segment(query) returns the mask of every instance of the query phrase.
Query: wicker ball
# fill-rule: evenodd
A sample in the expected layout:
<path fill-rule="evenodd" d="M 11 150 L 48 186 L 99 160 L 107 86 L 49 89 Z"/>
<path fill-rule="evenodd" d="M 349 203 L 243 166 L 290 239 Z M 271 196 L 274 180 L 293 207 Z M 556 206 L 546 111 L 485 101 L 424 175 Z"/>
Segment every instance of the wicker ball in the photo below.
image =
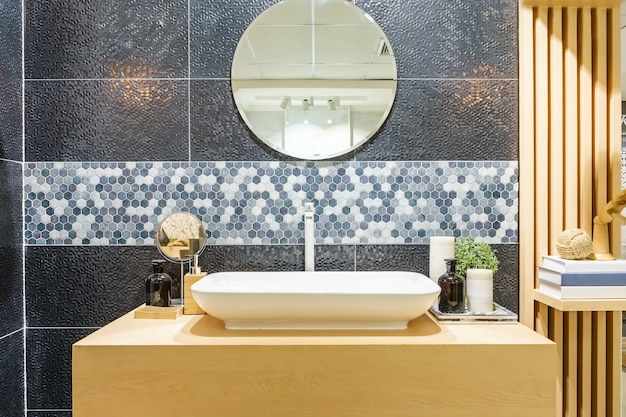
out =
<path fill-rule="evenodd" d="M 567 229 L 559 235 L 556 246 L 559 256 L 565 259 L 585 259 L 593 250 L 592 239 L 586 232 L 580 229 Z"/>

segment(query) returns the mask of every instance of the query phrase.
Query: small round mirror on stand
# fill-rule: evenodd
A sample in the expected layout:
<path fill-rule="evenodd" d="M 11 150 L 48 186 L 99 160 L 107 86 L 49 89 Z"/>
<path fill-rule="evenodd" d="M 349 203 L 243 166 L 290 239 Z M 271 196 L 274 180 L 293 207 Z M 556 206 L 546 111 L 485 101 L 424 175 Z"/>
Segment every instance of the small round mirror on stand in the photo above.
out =
<path fill-rule="evenodd" d="M 206 241 L 206 235 L 205 230 L 200 220 L 192 214 L 184 212 L 179 212 L 168 215 L 160 224 L 157 231 L 157 247 L 162 255 L 167 259 L 173 262 L 184 263 L 192 260 L 203 251 Z"/>
<path fill-rule="evenodd" d="M 180 305 L 185 303 L 187 287 L 191 285 L 191 280 L 187 280 L 191 273 L 196 280 L 199 275 L 198 257 L 205 247 L 206 241 L 206 232 L 201 221 L 195 216 L 189 213 L 183 212 L 177 212 L 169 215 L 161 222 L 157 230 L 156 246 L 163 257 L 170 261 L 180 264 L 180 281 L 174 279 L 174 287 L 172 293 L 178 296 L 172 299 L 172 305 Z"/>
<path fill-rule="evenodd" d="M 397 83 L 397 71 L 395 59 L 388 39 L 373 18 L 353 4 L 343 0 L 282 0 L 267 9 L 256 18 L 245 31 L 235 51 L 231 73 L 231 82 L 234 100 L 242 118 L 254 134 L 269 146 L 283 154 L 303 159 L 316 160 L 327 159 L 348 153 L 365 143 L 377 132 L 389 114 L 395 98 Z"/>

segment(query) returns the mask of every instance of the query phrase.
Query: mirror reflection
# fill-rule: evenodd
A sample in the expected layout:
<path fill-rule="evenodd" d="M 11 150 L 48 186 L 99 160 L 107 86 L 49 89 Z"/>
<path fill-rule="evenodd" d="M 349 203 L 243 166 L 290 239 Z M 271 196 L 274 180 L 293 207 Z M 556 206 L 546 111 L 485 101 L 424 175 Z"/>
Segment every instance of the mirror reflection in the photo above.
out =
<path fill-rule="evenodd" d="M 206 241 L 206 235 L 205 230 L 200 220 L 196 217 L 189 213 L 183 212 L 169 214 L 160 224 L 157 231 L 157 246 L 161 254 L 170 261 L 177 262 L 185 262 L 193 259 L 194 255 L 199 255 L 204 248 Z"/>
<path fill-rule="evenodd" d="M 270 7 L 255 19 L 244 33 L 236 49 L 232 65 L 231 82 L 235 102 L 242 117 L 254 134 L 275 150 L 301 159 L 324 159 L 344 154 L 365 143 L 380 127 L 390 112 L 395 97 L 397 82 L 396 63 L 388 39 L 370 16 L 351 3 L 340 0 L 284 0 Z"/>

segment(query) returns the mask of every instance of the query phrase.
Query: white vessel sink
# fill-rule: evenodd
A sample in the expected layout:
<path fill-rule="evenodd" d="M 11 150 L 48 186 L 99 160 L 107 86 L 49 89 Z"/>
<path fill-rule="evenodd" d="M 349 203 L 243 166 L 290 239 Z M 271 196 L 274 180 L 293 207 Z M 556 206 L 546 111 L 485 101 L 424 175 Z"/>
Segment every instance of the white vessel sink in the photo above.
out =
<path fill-rule="evenodd" d="M 440 291 L 439 286 L 423 274 L 413 272 L 391 271 L 308 272 L 298 271 L 279 272 L 222 272 L 210 274 L 191 285 L 192 296 L 201 308 L 210 315 L 224 321 L 227 329 L 405 329 L 409 321 L 424 314 L 437 298 Z"/>

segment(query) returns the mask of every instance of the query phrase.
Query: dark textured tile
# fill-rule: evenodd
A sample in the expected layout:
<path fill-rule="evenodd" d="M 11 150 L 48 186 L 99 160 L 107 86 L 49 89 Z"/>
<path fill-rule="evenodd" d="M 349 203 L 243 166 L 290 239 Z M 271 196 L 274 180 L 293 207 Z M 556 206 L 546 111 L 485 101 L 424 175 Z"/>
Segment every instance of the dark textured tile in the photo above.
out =
<path fill-rule="evenodd" d="M 26 160 L 31 161 L 104 161 L 187 160 L 188 156 L 188 90 L 186 81 L 148 80 L 103 81 L 31 81 L 26 83 Z"/>
<path fill-rule="evenodd" d="M 69 78 L 144 78 L 185 77 L 187 73 L 188 40 L 187 35 L 187 2 L 183 0 L 150 1 L 140 0 L 121 1 L 109 0 L 70 0 L 61 2 L 49 1 L 25 1 L 25 68 L 26 78 L 34 79 Z"/>
<path fill-rule="evenodd" d="M 383 271 L 393 270 L 418 272 L 423 274 L 428 275 L 428 254 L 429 252 L 428 245 L 358 245 L 356 248 L 356 269 L 366 271 L 376 270 Z"/>
<path fill-rule="evenodd" d="M 399 80 L 396 101 L 389 117 L 379 132 L 367 143 L 356 151 L 356 160 L 516 160 L 518 156 L 518 127 L 517 82 L 496 80 L 415 80 L 407 81 Z"/>
<path fill-rule="evenodd" d="M 225 271 L 304 271 L 304 245 L 239 245 L 235 246 L 227 245 L 212 245 L 206 247 L 199 259 L 199 263 L 204 271 L 211 273 Z M 347 271 L 354 270 L 354 245 L 315 245 L 315 269 L 320 271 L 335 270 Z"/>
<path fill-rule="evenodd" d="M 205 160 L 212 161 L 248 161 L 285 159 L 286 157 L 265 145 L 249 130 L 236 110 L 232 97 L 230 82 L 223 80 L 191 80 L 191 136 L 190 140 L 191 152 L 191 160 L 201 161 Z"/>
<path fill-rule="evenodd" d="M 192 78 L 229 78 L 232 60 L 236 47 L 247 26 L 262 12 L 268 7 L 276 3 L 276 0 L 248 0 L 212 1 L 190 0 L 190 65 Z"/>
<path fill-rule="evenodd" d="M 428 256 L 429 250 L 428 245 L 367 245 L 365 246 L 357 246 L 356 263 L 358 270 L 401 270 L 418 272 L 428 276 L 429 271 Z M 505 245 L 493 245 L 501 266 L 494 276 L 494 301 L 516 313 L 519 313 L 519 291 L 518 272 L 519 268 L 518 251 L 518 245 L 509 244 Z"/>
<path fill-rule="evenodd" d="M 23 239 L 22 224 L 22 203 L 23 193 L 22 165 L 16 162 L 0 161 L 0 176 L 3 180 L 0 184 L 0 212 L 5 213 L 0 218 L 0 227 L 3 232 L 4 239 L 0 242 L 0 246 L 21 247 Z"/>
<path fill-rule="evenodd" d="M 0 19 L 2 23 L 0 29 L 0 69 L 0 111 L 0 158 L 22 161 L 22 120 L 21 115 L 22 87 L 22 53 L 21 30 L 21 2 L 17 0 L 0 1 Z"/>
<path fill-rule="evenodd" d="M 0 101 L 0 140 L 0 158 L 21 161 L 23 157 L 22 124 L 22 83 L 21 78 L 11 78 L 4 76 L 0 69 L 0 97 L 3 97 Z M 4 56 L 2 51 L 0 51 L 0 56 Z M 0 45 L 3 43 L 0 39 Z"/>
<path fill-rule="evenodd" d="M 499 304 L 518 314 L 519 314 L 519 246 L 515 244 L 504 244 L 502 245 L 492 245 L 496 251 L 496 255 L 500 262 L 499 269 L 494 276 L 494 301 Z"/>
<path fill-rule="evenodd" d="M 398 74 L 400 78 L 517 78 L 517 31 L 517 1 L 488 0 L 478 4 L 462 0 L 427 0 L 416 2 L 390 2 L 378 0 L 357 0 L 355 4 L 367 12 L 376 20 L 388 37 L 398 64 Z"/>
<path fill-rule="evenodd" d="M 7 0 L 0 3 L 0 18 L 3 23 L 0 27 L 0 54 L 3 58 L 0 62 L 0 74 L 2 74 L 2 78 L 21 79 L 22 71 L 21 57 L 22 55 L 22 46 L 21 39 L 22 35 L 21 26 L 21 0 Z"/>
<path fill-rule="evenodd" d="M 27 411 L 26 417 L 72 417 L 72 412 L 70 411 Z"/>
<path fill-rule="evenodd" d="M 14 246 L 10 247 L 4 247 L 0 246 L 3 255 L 0 259 L 0 268 L 2 271 L 2 285 L 0 285 L 0 337 L 11 332 L 24 327 L 23 296 L 22 255 L 22 248 Z"/>
<path fill-rule="evenodd" d="M 353 245 L 315 245 L 315 269 L 321 271 L 352 271 L 356 269 L 355 259 L 356 247 Z"/>
<path fill-rule="evenodd" d="M 0 414 L 3 417 L 23 417 L 25 408 L 24 401 L 24 336 L 23 331 L 19 331 L 0 339 L 0 379 L 1 383 L 0 396 Z"/>
<path fill-rule="evenodd" d="M 0 249 L 3 255 L 0 259 L 0 268 L 3 272 L 2 284 L 0 287 L 0 336 L 24 327 L 23 305 L 22 236 L 22 175 L 21 165 L 14 162 L 0 161 L 0 176 L 3 180 L 0 184 L 0 210 L 3 214 L 0 218 L 0 230 L 3 230 L 4 239 L 0 243 Z"/>
<path fill-rule="evenodd" d="M 72 344 L 93 332 L 96 329 L 27 329 L 26 342 L 27 408 L 32 409 L 54 410 L 59 409 L 71 409 L 71 356 Z"/>
<path fill-rule="evenodd" d="M 277 245 L 214 245 L 206 247 L 199 259 L 199 263 L 203 270 L 210 273 L 224 271 L 273 271 L 296 270 L 303 270 L 304 266 L 303 253 L 303 245 L 287 245 L 283 246 Z"/>
<path fill-rule="evenodd" d="M 26 315 L 28 327 L 63 326 L 96 327 L 104 325 L 145 302 L 145 279 L 152 271 L 150 260 L 160 258 L 156 247 L 148 246 L 78 246 L 39 246 L 26 248 Z M 180 267 L 176 264 L 169 264 L 166 273 L 174 272 Z"/>

